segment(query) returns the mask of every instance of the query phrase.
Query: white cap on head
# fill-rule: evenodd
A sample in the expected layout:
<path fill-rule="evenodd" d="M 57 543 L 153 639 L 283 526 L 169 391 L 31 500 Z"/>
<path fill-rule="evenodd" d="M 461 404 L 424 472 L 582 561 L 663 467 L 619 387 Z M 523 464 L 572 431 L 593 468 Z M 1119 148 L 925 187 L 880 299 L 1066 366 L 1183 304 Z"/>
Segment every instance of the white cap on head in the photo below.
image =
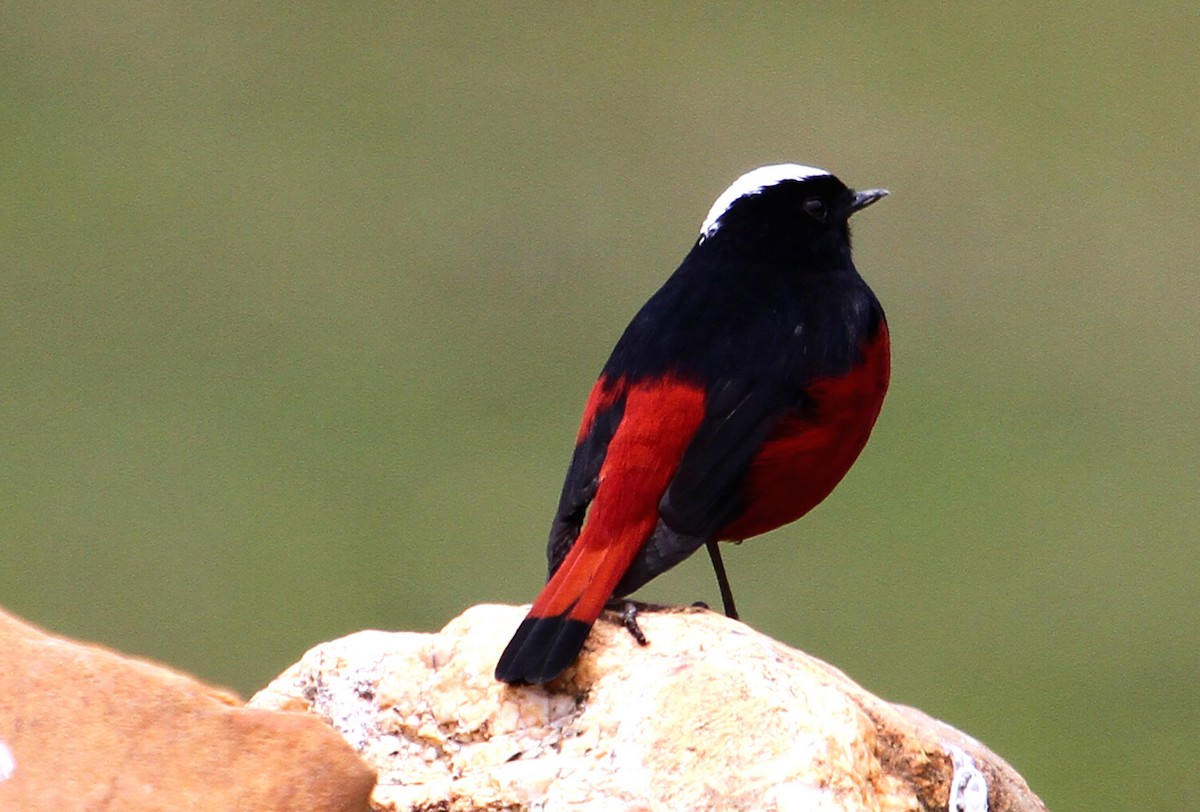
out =
<path fill-rule="evenodd" d="M 709 237 L 719 229 L 721 218 L 735 201 L 745 196 L 756 194 L 764 189 L 787 180 L 802 180 L 813 177 L 831 175 L 827 170 L 793 163 L 759 167 L 742 175 L 716 199 L 701 227 L 701 239 Z"/>

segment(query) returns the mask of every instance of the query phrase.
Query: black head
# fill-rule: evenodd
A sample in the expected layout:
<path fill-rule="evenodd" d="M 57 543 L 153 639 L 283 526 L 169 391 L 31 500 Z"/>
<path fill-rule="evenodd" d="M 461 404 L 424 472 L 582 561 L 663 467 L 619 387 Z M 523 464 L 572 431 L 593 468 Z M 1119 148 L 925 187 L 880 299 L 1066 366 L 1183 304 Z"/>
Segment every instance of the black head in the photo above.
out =
<path fill-rule="evenodd" d="M 827 171 L 797 164 L 782 164 L 758 168 L 740 177 L 716 200 L 703 224 L 697 250 L 735 254 L 744 260 L 762 257 L 800 264 L 815 271 L 850 267 L 850 242 L 848 220 L 851 215 L 889 194 L 880 188 L 856 193 Z"/>

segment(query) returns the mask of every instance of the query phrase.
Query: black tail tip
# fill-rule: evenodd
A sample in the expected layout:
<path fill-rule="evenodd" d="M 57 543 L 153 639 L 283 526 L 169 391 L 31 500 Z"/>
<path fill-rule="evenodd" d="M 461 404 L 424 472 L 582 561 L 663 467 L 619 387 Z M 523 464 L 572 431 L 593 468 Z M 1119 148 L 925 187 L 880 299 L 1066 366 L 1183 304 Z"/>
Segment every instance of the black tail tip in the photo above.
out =
<path fill-rule="evenodd" d="M 590 631 L 592 625 L 562 615 L 549 617 L 528 617 L 522 622 L 497 663 L 495 674 L 497 680 L 513 685 L 546 683 L 561 675 L 577 658 Z"/>

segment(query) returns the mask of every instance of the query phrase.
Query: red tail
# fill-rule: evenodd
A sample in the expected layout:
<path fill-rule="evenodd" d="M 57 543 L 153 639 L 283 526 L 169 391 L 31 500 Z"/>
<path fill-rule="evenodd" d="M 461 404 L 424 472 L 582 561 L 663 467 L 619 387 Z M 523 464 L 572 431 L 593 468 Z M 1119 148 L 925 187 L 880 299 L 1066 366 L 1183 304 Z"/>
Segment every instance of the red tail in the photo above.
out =
<path fill-rule="evenodd" d="M 590 630 L 651 529 L 637 528 L 622 539 L 588 545 L 586 536 L 580 538 L 534 603 L 529 615 L 522 623 L 498 662 L 496 673 L 498 679 L 511 683 L 543 683 L 557 676 L 576 659 Z"/>
<path fill-rule="evenodd" d="M 704 390 L 670 379 L 660 379 L 627 387 L 623 418 L 607 449 L 595 497 L 582 532 L 533 605 L 497 664 L 496 679 L 511 683 L 543 683 L 559 675 L 575 660 L 593 624 L 657 524 L 659 503 L 704 413 Z"/>

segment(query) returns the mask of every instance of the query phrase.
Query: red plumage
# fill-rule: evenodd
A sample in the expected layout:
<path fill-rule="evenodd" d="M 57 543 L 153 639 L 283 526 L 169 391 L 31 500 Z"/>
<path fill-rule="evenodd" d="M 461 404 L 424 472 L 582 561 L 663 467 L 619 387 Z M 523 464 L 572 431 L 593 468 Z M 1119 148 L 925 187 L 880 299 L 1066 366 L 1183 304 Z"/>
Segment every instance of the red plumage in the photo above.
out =
<path fill-rule="evenodd" d="M 884 322 L 875 338 L 864 347 L 862 362 L 844 375 L 812 381 L 807 390 L 817 404 L 810 415 L 783 418 L 755 456 L 745 477 L 745 491 L 751 495 L 751 502 L 739 517 L 719 530 L 716 537 L 722 540 L 740 540 L 770 531 L 800 518 L 828 496 L 849 470 L 863 449 L 880 412 L 890 379 L 890 336 Z"/>
<path fill-rule="evenodd" d="M 599 485 L 581 534 L 531 608 L 531 616 L 540 617 L 563 615 L 591 626 L 658 522 L 658 505 L 690 440 L 704 416 L 705 392 L 693 386 L 667 379 L 627 386 L 624 381 L 607 381 L 603 376 L 592 391 L 579 435 L 586 438 L 594 414 L 618 397 L 625 400 L 624 418 L 607 449 L 607 455 L 599 473 Z M 620 481 L 619 489 L 606 484 Z"/>

